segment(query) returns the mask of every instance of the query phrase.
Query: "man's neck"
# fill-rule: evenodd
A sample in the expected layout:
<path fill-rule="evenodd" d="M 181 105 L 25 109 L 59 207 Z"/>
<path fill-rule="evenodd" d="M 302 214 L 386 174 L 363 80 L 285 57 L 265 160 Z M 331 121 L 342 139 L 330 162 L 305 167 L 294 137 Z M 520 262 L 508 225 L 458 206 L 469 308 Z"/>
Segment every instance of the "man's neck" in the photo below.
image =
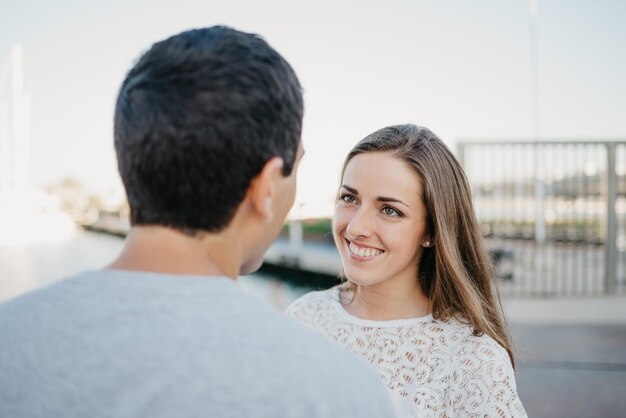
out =
<path fill-rule="evenodd" d="M 120 255 L 105 269 L 142 271 L 183 275 L 206 276 L 223 276 L 236 279 L 238 275 L 241 256 L 237 243 L 221 234 L 212 234 L 206 233 L 200 236 L 190 236 L 169 228 L 157 226 L 134 226 L 130 231 L 126 238 L 124 247 Z"/>

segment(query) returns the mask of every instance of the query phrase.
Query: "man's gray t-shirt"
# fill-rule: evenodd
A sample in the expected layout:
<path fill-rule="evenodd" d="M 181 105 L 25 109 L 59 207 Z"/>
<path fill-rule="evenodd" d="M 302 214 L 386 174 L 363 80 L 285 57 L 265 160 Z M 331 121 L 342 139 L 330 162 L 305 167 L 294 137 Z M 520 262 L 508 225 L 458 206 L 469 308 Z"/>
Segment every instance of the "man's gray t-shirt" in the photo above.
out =
<path fill-rule="evenodd" d="M 360 360 L 241 291 L 236 283 L 227 278 L 179 276 L 149 273 L 104 270 L 84 273 L 0 304 L 0 417 L 216 417 L 335 417 L 382 418 L 392 416 L 389 398 L 377 375 Z"/>

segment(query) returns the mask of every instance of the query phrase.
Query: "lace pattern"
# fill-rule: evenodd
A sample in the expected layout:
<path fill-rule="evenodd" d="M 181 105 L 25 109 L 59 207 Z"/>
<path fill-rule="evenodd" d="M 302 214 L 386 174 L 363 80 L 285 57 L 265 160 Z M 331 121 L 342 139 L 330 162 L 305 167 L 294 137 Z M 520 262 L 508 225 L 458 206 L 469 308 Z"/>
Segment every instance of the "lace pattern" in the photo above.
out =
<path fill-rule="evenodd" d="M 336 287 L 327 291 L 311 292 L 292 303 L 287 310 L 287 315 L 333 340 L 366 360 L 376 368 L 392 395 L 406 412 L 408 417 L 527 417 L 517 393 L 514 374 L 506 351 L 489 336 L 474 336 L 469 326 L 454 320 L 440 321 L 429 316 L 393 321 L 370 321 L 357 318 L 348 314 L 339 302 L 339 289 Z"/>

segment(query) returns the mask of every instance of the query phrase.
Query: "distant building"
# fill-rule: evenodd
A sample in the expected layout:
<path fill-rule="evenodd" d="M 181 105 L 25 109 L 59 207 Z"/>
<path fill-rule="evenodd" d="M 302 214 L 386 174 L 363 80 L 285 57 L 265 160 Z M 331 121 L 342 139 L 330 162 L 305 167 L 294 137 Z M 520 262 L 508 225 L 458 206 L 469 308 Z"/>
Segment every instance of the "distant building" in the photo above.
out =
<path fill-rule="evenodd" d="M 9 59 L 4 62 L 0 62 L 0 194 L 30 190 L 32 186 L 31 135 L 30 129 L 31 125 L 30 98 L 24 89 L 23 70 L 23 51 L 21 45 L 17 45 L 12 48 Z"/>

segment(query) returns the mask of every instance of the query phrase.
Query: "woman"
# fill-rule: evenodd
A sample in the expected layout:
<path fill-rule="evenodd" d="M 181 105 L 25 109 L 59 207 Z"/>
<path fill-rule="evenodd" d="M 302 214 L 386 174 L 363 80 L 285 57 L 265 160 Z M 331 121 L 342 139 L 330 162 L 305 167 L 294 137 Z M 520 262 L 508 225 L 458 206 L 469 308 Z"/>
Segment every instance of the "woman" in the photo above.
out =
<path fill-rule="evenodd" d="M 479 230 L 472 205 L 470 188 L 460 165 L 442 141 L 428 129 L 412 125 L 402 125 L 384 128 L 368 136 L 356 145 L 347 157 L 344 165 L 333 224 L 333 233 L 342 261 L 346 283 L 325 291 L 310 293 L 295 301 L 288 309 L 288 314 L 364 358 L 376 368 L 396 399 L 410 416 L 444 417 L 461 416 L 527 416 L 517 395 L 513 369 L 514 361 L 511 343 L 499 300 L 494 269 Z"/>

